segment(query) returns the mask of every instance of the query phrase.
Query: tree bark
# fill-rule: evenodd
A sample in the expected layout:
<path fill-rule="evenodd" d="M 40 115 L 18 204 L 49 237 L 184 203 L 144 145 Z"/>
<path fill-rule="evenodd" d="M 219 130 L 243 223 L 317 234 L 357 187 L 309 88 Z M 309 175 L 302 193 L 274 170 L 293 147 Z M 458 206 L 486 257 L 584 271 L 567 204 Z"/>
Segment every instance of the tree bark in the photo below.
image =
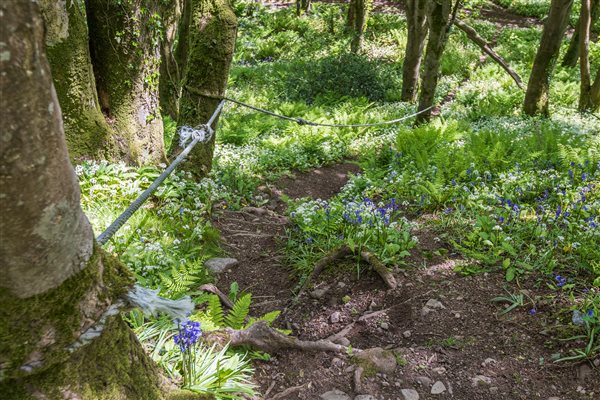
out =
<path fill-rule="evenodd" d="M 560 47 L 567 25 L 573 0 L 552 0 L 549 14 L 545 23 L 539 48 L 535 58 L 526 93 L 524 104 L 524 113 L 532 116 L 538 114 L 549 115 L 549 98 L 550 76 L 554 68 L 558 55 Z"/>
<path fill-rule="evenodd" d="M 296 16 L 300 16 L 306 13 L 310 10 L 311 6 L 311 0 L 296 0 Z"/>
<path fill-rule="evenodd" d="M 46 40 L 47 56 L 51 67 L 54 84 L 62 111 L 65 134 L 70 155 L 73 159 L 96 158 L 112 159 L 118 157 L 118 149 L 115 143 L 112 130 L 106 122 L 100 110 L 89 51 L 89 38 L 86 19 L 85 5 L 82 0 L 41 0 L 39 2 L 47 31 Z"/>
<path fill-rule="evenodd" d="M 439 70 L 441 58 L 447 42 L 448 30 L 452 8 L 452 4 L 451 0 L 432 0 L 429 4 L 428 9 L 429 31 L 429 37 L 426 50 L 424 74 L 422 78 L 421 89 L 419 96 L 418 109 L 420 111 L 428 109 L 417 116 L 415 123 L 420 124 L 429 121 L 431 116 L 431 106 L 433 106 L 435 91 L 437 87 Z"/>
<path fill-rule="evenodd" d="M 94 245 L 94 238 L 89 222 L 80 208 L 78 182 L 68 158 L 60 108 L 52 82 L 49 64 L 44 53 L 44 28 L 37 2 L 28 1 L 0 2 L 0 66 L 3 72 L 0 76 L 0 108 L 4 127 L 0 133 L 0 216 L 0 266 L 2 273 L 0 285 L 0 392 L 4 398 L 72 399 L 163 399 L 167 395 L 161 386 L 160 376 L 154 363 L 146 356 L 137 339 L 118 316 L 106 313 L 115 299 L 120 298 L 132 284 L 132 279 L 125 267 Z M 81 337 L 91 326 L 99 330 L 99 337 L 88 343 Z"/>
<path fill-rule="evenodd" d="M 182 16 L 185 0 L 174 0 L 163 4 L 161 8 L 162 25 L 164 30 L 163 37 L 160 44 L 161 57 L 160 68 L 159 95 L 161 111 L 163 115 L 167 115 L 175 121 L 177 118 L 181 76 L 178 61 L 176 57 L 176 51 L 179 34 L 179 26 Z"/>
<path fill-rule="evenodd" d="M 219 98 L 224 95 L 228 78 L 229 70 L 234 51 L 237 28 L 237 20 L 229 0 L 192 0 L 189 32 L 185 45 L 189 50 L 182 76 L 183 85 L 179 107 L 178 126 L 190 126 L 194 127 L 206 123 L 220 102 Z M 198 176 L 204 176 L 210 172 L 215 140 L 214 135 L 208 143 L 199 143 L 189 155 L 183 167 Z M 174 155 L 181 151 L 178 132 L 174 137 L 169 154 Z M 216 119 L 212 128 L 216 129 Z"/>
<path fill-rule="evenodd" d="M 404 101 L 415 101 L 418 91 L 418 84 L 423 51 L 428 31 L 426 5 L 426 0 L 406 0 L 406 14 L 408 29 L 406 48 L 406 52 L 403 64 L 403 75 L 401 99 Z"/>
<path fill-rule="evenodd" d="M 349 8 L 348 23 L 352 32 L 351 49 L 352 53 L 358 53 L 363 45 L 364 35 L 372 5 L 372 0 L 351 0 Z"/>
<path fill-rule="evenodd" d="M 116 138 L 126 161 L 136 164 L 152 164 L 164 160 L 163 126 L 159 106 L 160 22 L 158 2 L 154 0 L 135 0 L 118 2 L 110 0 L 88 0 L 88 20 L 90 33 L 92 62 L 96 76 L 96 82 L 101 108 L 109 122 L 116 132 Z"/>
<path fill-rule="evenodd" d="M 454 24 L 466 34 L 469 39 L 479 46 L 484 53 L 488 55 L 498 64 L 504 69 L 515 82 L 520 89 L 525 89 L 524 85 L 520 77 L 505 61 L 500 55 L 496 53 L 486 41 L 478 34 L 476 30 L 461 20 L 455 18 Z"/>
<path fill-rule="evenodd" d="M 579 52 L 580 32 L 581 20 L 578 20 L 574 28 L 574 32 L 573 34 L 567 51 L 563 57 L 562 64 L 563 67 L 575 67 L 579 58 Z M 600 1 L 596 0 L 592 0 L 591 5 L 591 12 L 592 26 L 600 14 Z"/>

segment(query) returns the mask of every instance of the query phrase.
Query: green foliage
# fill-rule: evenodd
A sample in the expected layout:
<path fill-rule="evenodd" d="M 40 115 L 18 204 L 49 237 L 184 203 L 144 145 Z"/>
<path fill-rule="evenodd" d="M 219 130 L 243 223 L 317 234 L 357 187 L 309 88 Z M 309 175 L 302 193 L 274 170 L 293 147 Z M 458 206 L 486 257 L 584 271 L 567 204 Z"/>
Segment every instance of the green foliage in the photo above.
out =
<path fill-rule="evenodd" d="M 251 294 L 247 293 L 242 296 L 235 302 L 233 307 L 224 319 L 224 323 L 228 326 L 234 329 L 241 329 L 245 324 L 245 320 L 249 313 L 250 306 L 251 302 Z"/>

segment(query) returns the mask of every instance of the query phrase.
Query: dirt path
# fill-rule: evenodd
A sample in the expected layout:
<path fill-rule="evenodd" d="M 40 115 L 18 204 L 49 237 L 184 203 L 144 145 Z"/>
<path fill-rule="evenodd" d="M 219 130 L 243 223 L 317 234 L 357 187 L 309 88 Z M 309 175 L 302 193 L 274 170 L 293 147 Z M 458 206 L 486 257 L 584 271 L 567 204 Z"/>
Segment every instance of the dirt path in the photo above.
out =
<path fill-rule="evenodd" d="M 600 358 L 595 365 L 554 365 L 552 356 L 557 350 L 551 337 L 551 313 L 540 304 L 536 316 L 522 308 L 498 317 L 500 307 L 489 300 L 504 293 L 504 278 L 498 274 L 485 274 L 463 277 L 452 270 L 460 258 L 437 240 L 434 233 L 422 228 L 413 233 L 419 237 L 419 246 L 411 254 L 408 267 L 395 271 L 400 287 L 389 291 L 379 277 L 369 273 L 365 264 L 360 280 L 356 278 L 355 265 L 337 264 L 335 275 L 326 272 L 277 325 L 293 329 L 293 335 L 306 340 L 324 339 L 345 329 L 341 343 L 361 349 L 379 347 L 393 351 L 397 365 L 390 371 L 365 370 L 358 382 L 355 376 L 359 364 L 347 355 L 290 351 L 275 355 L 268 362 L 255 361 L 256 380 L 267 399 L 291 387 L 297 387 L 284 399 L 390 399 L 435 399 L 452 398 L 461 400 L 514 399 L 540 399 L 549 400 L 592 399 L 600 393 Z M 226 212 L 215 221 L 232 255 L 241 263 L 220 278 L 218 285 L 224 291 L 232 281 L 237 281 L 241 289 L 254 293 L 254 315 L 282 308 L 288 303 L 295 281 L 283 264 L 286 219 L 283 215 L 264 209 L 250 209 L 249 212 Z M 349 172 L 357 172 L 356 165 L 342 164 L 298 175 L 295 179 L 282 179 L 271 192 L 276 195 L 283 192 L 292 197 L 303 197 L 304 193 L 323 198 L 331 196 L 343 186 Z M 528 295 L 545 294 L 543 289 L 529 289 Z M 331 391 L 340 390 L 337 398 Z"/>

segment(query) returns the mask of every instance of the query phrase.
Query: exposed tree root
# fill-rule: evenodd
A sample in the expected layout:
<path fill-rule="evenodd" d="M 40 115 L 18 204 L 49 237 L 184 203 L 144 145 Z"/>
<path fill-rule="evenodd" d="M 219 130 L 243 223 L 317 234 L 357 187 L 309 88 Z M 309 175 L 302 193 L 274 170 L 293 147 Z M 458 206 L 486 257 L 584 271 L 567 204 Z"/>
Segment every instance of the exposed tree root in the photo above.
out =
<path fill-rule="evenodd" d="M 287 349 L 294 349 L 303 351 L 316 352 L 323 351 L 328 352 L 345 353 L 348 349 L 344 346 L 333 343 L 327 340 L 307 341 L 303 341 L 291 336 L 287 336 L 268 326 L 265 321 L 259 321 L 244 330 L 236 330 L 229 328 L 222 329 L 206 333 L 204 337 L 207 342 L 223 345 L 228 343 L 232 346 L 249 346 L 257 350 L 274 353 Z M 362 352 L 358 349 L 353 349 L 353 353 Z"/>
<path fill-rule="evenodd" d="M 394 289 L 398 286 L 395 278 L 385 265 L 373 254 L 367 251 L 363 251 L 360 253 L 362 260 L 363 260 L 371 265 L 373 268 L 380 276 L 386 284 L 390 289 Z"/>
<path fill-rule="evenodd" d="M 271 400 L 281 400 L 286 399 L 292 394 L 304 388 L 305 384 L 301 385 L 290 387 L 277 394 L 270 398 L 268 399 Z"/>
<path fill-rule="evenodd" d="M 229 298 L 214 285 L 212 284 L 204 284 L 197 289 L 200 291 L 208 292 L 218 296 L 222 304 L 228 308 L 231 309 L 233 308 L 233 304 Z"/>

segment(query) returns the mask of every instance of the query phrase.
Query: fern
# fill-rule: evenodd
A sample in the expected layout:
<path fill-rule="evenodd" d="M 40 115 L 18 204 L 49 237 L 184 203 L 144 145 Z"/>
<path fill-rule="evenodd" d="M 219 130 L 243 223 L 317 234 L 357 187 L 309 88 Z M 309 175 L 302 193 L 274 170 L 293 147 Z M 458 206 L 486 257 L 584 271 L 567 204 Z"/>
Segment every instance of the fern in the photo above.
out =
<path fill-rule="evenodd" d="M 247 293 L 240 297 L 234 304 L 232 309 L 225 318 L 225 324 L 230 327 L 234 329 L 240 329 L 244 327 L 244 322 L 249 313 L 250 305 L 252 301 L 251 298 L 251 294 Z"/>
<path fill-rule="evenodd" d="M 221 304 L 220 299 L 215 295 L 211 295 L 208 301 L 208 306 L 207 313 L 215 325 L 220 327 L 223 326 L 224 320 L 224 313 Z"/>

